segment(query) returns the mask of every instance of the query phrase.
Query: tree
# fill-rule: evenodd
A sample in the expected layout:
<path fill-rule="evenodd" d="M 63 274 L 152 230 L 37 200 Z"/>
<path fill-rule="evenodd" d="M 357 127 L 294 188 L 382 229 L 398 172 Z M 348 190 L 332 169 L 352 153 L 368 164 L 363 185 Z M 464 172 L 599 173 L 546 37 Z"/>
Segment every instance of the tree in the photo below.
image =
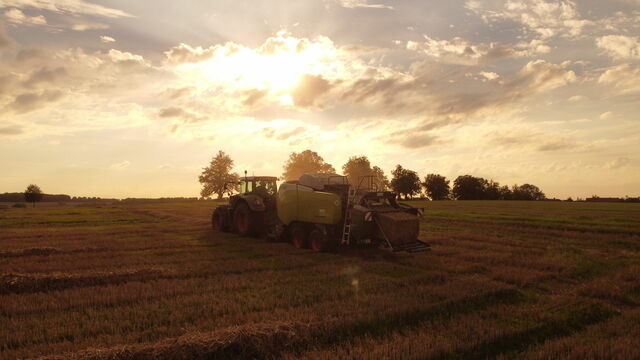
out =
<path fill-rule="evenodd" d="M 454 181 L 454 185 L 452 191 L 453 197 L 458 200 L 479 200 L 484 198 L 485 192 L 485 188 L 488 182 L 485 179 L 468 175 L 463 175 L 457 177 Z"/>
<path fill-rule="evenodd" d="M 492 180 L 490 180 L 485 182 L 485 184 L 482 199 L 489 200 L 500 200 L 501 198 L 501 194 L 500 185 L 499 183 Z"/>
<path fill-rule="evenodd" d="M 40 188 L 40 187 L 34 184 L 30 184 L 27 188 L 24 193 L 24 198 L 26 202 L 30 202 L 34 205 L 32 206 L 35 207 L 35 203 L 41 201 L 43 197 L 43 193 Z"/>
<path fill-rule="evenodd" d="M 355 187 L 358 187 L 362 178 L 366 176 L 374 176 L 375 183 L 377 184 L 379 190 L 384 190 L 389 186 L 389 182 L 383 170 L 376 166 L 371 167 L 370 162 L 366 156 L 352 156 L 342 167 L 344 175 L 348 178 L 350 183 Z M 361 186 L 366 186 L 369 184 L 363 182 Z"/>
<path fill-rule="evenodd" d="M 514 185 L 512 189 L 513 199 L 516 200 L 543 200 L 547 197 L 545 195 L 537 186 L 529 184 L 524 184 L 520 186 Z"/>
<path fill-rule="evenodd" d="M 392 172 L 393 177 L 390 183 L 390 185 L 394 192 L 398 193 L 400 195 L 404 195 L 405 199 L 416 194 L 420 193 L 421 187 L 420 179 L 416 172 L 411 170 L 405 169 L 400 165 L 397 165 L 395 169 Z"/>
<path fill-rule="evenodd" d="M 450 191 L 449 181 L 445 177 L 438 174 L 428 174 L 425 178 L 425 180 L 422 184 L 428 197 L 432 200 L 444 200 L 448 198 Z"/>
<path fill-rule="evenodd" d="M 390 183 L 386 175 L 385 175 L 383 170 L 377 166 L 373 166 L 372 169 L 372 174 L 375 178 L 378 185 L 380 187 L 379 190 L 386 190 L 390 187 Z"/>
<path fill-rule="evenodd" d="M 200 195 L 204 198 L 208 198 L 215 193 L 220 200 L 225 193 L 229 194 L 237 188 L 237 185 L 233 184 L 239 182 L 239 175 L 235 173 L 231 173 L 233 166 L 233 161 L 227 154 L 220 150 L 217 155 L 213 157 L 208 167 L 203 168 L 203 171 L 199 177 L 199 181 L 203 186 Z"/>
<path fill-rule="evenodd" d="M 499 187 L 499 199 L 502 200 L 512 200 L 513 195 L 510 189 L 507 185 L 506 185 Z"/>
<path fill-rule="evenodd" d="M 336 172 L 332 165 L 325 163 L 323 158 L 315 152 L 310 150 L 306 150 L 300 153 L 292 152 L 284 167 L 284 172 L 282 177 L 285 181 L 292 180 L 298 180 L 301 175 L 307 173 L 334 173 Z"/>

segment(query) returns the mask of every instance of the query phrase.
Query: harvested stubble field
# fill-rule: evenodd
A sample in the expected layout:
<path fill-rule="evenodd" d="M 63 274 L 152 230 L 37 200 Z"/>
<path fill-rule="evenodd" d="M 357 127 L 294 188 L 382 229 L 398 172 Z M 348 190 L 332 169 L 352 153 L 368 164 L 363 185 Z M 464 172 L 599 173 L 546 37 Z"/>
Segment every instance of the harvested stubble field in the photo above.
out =
<path fill-rule="evenodd" d="M 391 253 L 382 249 L 351 249 L 322 254 L 298 250 L 289 245 L 211 232 L 208 220 L 213 202 L 158 203 L 0 210 L 0 358 L 108 359 L 301 358 L 409 358 L 446 359 L 511 358 L 536 359 L 563 358 L 640 358 L 640 206 L 633 204 L 607 204 L 540 202 L 469 202 L 419 202 L 427 210 L 421 226 L 422 237 L 432 244 L 432 252 L 415 254 Z"/>

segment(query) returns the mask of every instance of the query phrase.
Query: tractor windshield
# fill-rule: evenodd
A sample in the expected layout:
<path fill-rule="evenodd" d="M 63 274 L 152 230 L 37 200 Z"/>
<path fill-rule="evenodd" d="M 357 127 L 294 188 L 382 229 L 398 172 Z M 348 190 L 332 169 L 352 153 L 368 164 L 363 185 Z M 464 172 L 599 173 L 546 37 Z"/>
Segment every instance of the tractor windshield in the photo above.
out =
<path fill-rule="evenodd" d="M 240 193 L 243 194 L 249 193 L 253 191 L 254 187 L 254 182 L 249 180 L 249 181 L 242 180 L 240 183 Z"/>

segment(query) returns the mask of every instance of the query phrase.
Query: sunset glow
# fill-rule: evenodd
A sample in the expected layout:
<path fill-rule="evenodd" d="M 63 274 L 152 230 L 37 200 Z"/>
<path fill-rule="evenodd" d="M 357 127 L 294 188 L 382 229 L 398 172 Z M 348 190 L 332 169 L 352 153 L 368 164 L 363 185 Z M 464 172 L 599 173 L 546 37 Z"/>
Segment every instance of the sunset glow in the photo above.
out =
<path fill-rule="evenodd" d="M 351 155 L 365 155 L 388 174 L 398 164 L 424 175 L 438 172 L 450 179 L 467 173 L 508 184 L 531 182 L 543 188 L 549 197 L 637 196 L 640 188 L 640 120 L 640 6 L 635 1 L 617 0 L 603 4 L 577 1 L 469 1 L 449 2 L 340 0 L 202 2 L 179 5 L 171 1 L 137 2 L 70 0 L 64 2 L 0 0 L 0 166 L 0 192 L 18 191 L 35 182 L 47 192 L 85 196 L 122 197 L 198 196 L 197 175 L 213 154 L 222 149 L 234 159 L 237 172 L 281 176 L 283 163 L 291 152 L 312 149 L 339 170 Z"/>

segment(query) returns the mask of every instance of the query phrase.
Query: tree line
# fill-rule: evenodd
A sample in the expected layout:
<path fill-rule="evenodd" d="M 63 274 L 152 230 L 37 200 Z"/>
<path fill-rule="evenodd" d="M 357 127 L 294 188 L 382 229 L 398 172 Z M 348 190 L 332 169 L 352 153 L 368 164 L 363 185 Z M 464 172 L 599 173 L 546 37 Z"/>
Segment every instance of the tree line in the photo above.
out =
<path fill-rule="evenodd" d="M 417 172 L 405 168 L 398 164 L 391 172 L 391 179 L 388 178 L 380 167 L 372 165 L 367 157 L 362 155 L 350 157 L 342 167 L 342 172 L 354 186 L 367 187 L 369 183 L 363 184 L 363 178 L 372 179 L 378 190 L 390 189 L 406 199 L 417 197 L 426 197 L 433 200 L 543 200 L 547 197 L 537 186 L 530 184 L 508 186 L 502 185 L 495 181 L 469 175 L 458 176 L 453 182 L 453 187 L 450 186 L 450 180 L 439 174 L 428 174 L 422 180 Z M 233 172 L 234 161 L 224 151 L 219 151 L 205 168 L 199 177 L 199 181 L 202 185 L 201 197 L 206 198 L 216 195 L 218 199 L 237 191 L 235 184 L 240 180 L 240 176 Z M 311 150 L 306 150 L 298 153 L 293 151 L 285 162 L 280 179 L 286 181 L 297 180 L 303 173 L 337 173 L 336 169 L 322 158 L 318 153 Z"/>

